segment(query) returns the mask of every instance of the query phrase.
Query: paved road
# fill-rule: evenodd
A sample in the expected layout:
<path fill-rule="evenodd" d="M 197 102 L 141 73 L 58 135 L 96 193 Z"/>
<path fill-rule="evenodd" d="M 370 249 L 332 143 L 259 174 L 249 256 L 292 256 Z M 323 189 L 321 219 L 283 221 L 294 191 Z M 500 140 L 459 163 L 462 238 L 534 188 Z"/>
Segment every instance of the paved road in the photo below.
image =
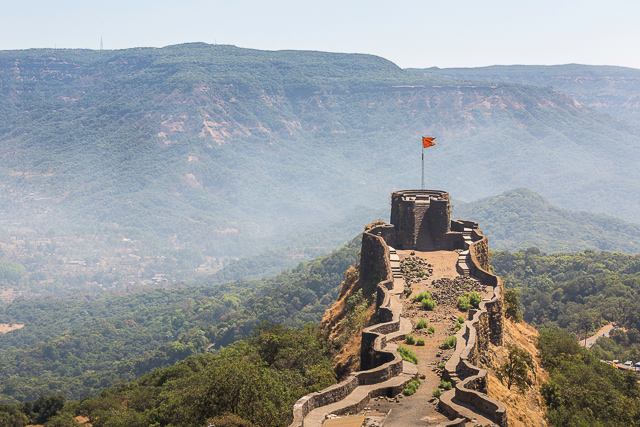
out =
<path fill-rule="evenodd" d="M 612 324 L 605 326 L 599 330 L 596 334 L 590 337 L 585 340 L 581 340 L 580 343 L 583 346 L 590 348 L 594 345 L 598 338 L 603 337 L 609 337 L 610 333 L 616 327 Z"/>

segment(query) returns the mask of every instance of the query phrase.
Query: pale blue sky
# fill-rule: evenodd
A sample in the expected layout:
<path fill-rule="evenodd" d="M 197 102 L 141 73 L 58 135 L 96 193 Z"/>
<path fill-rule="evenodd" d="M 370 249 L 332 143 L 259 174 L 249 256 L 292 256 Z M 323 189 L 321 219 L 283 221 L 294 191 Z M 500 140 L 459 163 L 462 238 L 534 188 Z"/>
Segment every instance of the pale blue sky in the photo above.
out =
<path fill-rule="evenodd" d="M 600 65 L 616 65 L 640 68 L 640 0 L 538 0 L 534 1 L 408 0 L 383 1 L 315 0 L 183 0 L 179 1 L 117 0 L 4 0 L 0 17 L 0 50 L 50 47 L 99 49 L 101 36 L 106 50 L 145 46 L 161 47 L 166 45 L 198 41 L 267 50 L 291 49 L 367 53 L 382 56 L 403 67 L 468 67 L 498 64 L 554 64 L 577 63 Z"/>

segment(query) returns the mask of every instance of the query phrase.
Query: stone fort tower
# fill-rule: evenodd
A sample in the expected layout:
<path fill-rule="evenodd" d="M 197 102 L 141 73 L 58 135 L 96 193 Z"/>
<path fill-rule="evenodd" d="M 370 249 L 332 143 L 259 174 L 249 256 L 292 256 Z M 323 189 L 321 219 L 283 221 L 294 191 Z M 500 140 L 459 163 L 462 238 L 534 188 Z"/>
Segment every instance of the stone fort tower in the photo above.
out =
<path fill-rule="evenodd" d="M 392 193 L 390 222 L 395 226 L 395 249 L 413 249 L 423 251 L 450 249 L 447 243 L 447 234 L 450 230 L 449 194 L 443 191 L 429 190 L 405 190 Z"/>

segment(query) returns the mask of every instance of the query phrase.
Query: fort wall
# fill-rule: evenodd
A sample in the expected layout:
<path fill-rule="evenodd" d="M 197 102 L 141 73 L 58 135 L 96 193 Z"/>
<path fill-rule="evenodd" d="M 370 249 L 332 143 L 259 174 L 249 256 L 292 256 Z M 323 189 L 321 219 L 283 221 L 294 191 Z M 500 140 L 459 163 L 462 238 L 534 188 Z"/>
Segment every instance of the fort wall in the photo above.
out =
<path fill-rule="evenodd" d="M 377 387 L 366 387 L 368 394 L 331 409 L 337 415 L 362 410 L 371 397 L 400 392 L 411 378 L 406 371 L 407 362 L 403 361 L 391 340 L 404 335 L 401 316 L 402 304 L 390 297 L 394 286 L 394 267 L 399 271 L 398 257 L 392 262 L 390 247 L 412 250 L 460 250 L 459 267 L 460 274 L 469 274 L 493 289 L 491 297 L 483 300 L 477 310 L 471 310 L 469 318 L 458 332 L 455 351 L 446 363 L 443 376 L 454 384 L 454 388 L 444 393 L 439 402 L 440 407 L 455 419 L 442 425 L 463 425 L 474 418 L 475 412 L 456 402 L 472 406 L 502 427 L 507 425 L 505 406 L 485 395 L 487 371 L 475 366 L 477 355 L 486 350 L 489 342 L 501 346 L 503 341 L 503 291 L 501 279 L 489 272 L 489 256 L 488 239 L 479 231 L 477 222 L 449 219 L 449 195 L 443 191 L 421 190 L 396 191 L 392 195 L 391 224 L 378 225 L 363 232 L 360 267 L 360 279 L 366 294 L 376 294 L 376 315 L 379 323 L 364 329 L 362 333 L 361 356 L 361 371 L 353 373 L 343 382 L 303 397 L 293 407 L 294 420 L 290 427 L 302 427 L 308 414 L 317 408 L 331 405 L 344 400 L 362 386 L 380 385 Z M 390 386 L 388 381 L 396 377 L 403 377 Z"/>
<path fill-rule="evenodd" d="M 483 263 L 488 269 L 488 247 L 487 238 L 476 230 L 472 234 L 472 238 L 478 239 L 469 246 L 469 262 L 472 275 L 479 279 L 486 285 L 493 286 L 493 295 L 488 299 L 483 300 L 477 310 L 470 311 L 469 319 L 456 335 L 457 342 L 455 351 L 446 364 L 443 376 L 454 384 L 454 388 L 444 393 L 439 402 L 440 407 L 447 413 L 453 417 L 468 420 L 473 417 L 473 413 L 463 406 L 455 404 L 453 399 L 463 403 L 471 405 L 492 419 L 498 426 L 507 427 L 506 407 L 501 403 L 485 395 L 487 371 L 474 365 L 477 361 L 477 355 L 487 349 L 489 342 L 501 346 L 503 342 L 503 288 L 501 279 L 483 268 Z"/>
<path fill-rule="evenodd" d="M 366 284 L 379 278 L 383 279 L 376 284 L 376 308 L 378 317 L 382 322 L 364 329 L 362 336 L 361 352 L 362 356 L 361 363 L 363 370 L 350 374 L 346 380 L 320 391 L 305 396 L 297 401 L 293 409 L 294 420 L 289 427 L 302 427 L 306 416 L 315 409 L 342 401 L 358 387 L 381 384 L 381 388 L 372 387 L 364 398 L 334 411 L 337 415 L 362 410 L 370 398 L 382 395 L 395 395 L 401 392 L 412 377 L 405 374 L 406 379 L 399 381 L 390 387 L 382 384 L 389 380 L 402 374 L 406 363 L 393 347 L 388 346 L 388 341 L 397 335 L 401 324 L 400 307 L 393 307 L 389 291 L 393 288 L 392 274 L 389 262 L 389 247 L 380 236 L 385 226 L 363 232 L 363 244 L 361 254 L 361 278 Z M 371 268 L 366 274 L 364 268 Z"/>

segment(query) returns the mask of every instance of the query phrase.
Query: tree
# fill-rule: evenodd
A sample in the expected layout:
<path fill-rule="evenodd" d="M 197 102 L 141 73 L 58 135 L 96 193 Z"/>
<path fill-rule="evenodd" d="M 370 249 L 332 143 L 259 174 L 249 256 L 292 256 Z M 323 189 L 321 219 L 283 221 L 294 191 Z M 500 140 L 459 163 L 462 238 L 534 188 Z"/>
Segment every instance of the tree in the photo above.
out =
<path fill-rule="evenodd" d="M 529 353 L 525 350 L 520 348 L 515 345 L 512 345 L 507 347 L 509 348 L 509 355 L 507 361 L 500 366 L 496 371 L 503 385 L 505 382 L 510 391 L 512 385 L 516 384 L 523 393 L 529 388 L 529 384 L 527 380 L 528 373 L 533 367 L 533 362 Z"/>
<path fill-rule="evenodd" d="M 505 316 L 515 322 L 518 323 L 522 321 L 522 314 L 519 309 L 519 292 L 513 288 L 505 289 L 504 298 Z"/>
<path fill-rule="evenodd" d="M 63 408 L 66 401 L 66 396 L 61 394 L 53 394 L 49 396 L 42 395 L 34 402 L 34 412 L 36 415 L 36 423 L 45 423 L 59 413 Z"/>

